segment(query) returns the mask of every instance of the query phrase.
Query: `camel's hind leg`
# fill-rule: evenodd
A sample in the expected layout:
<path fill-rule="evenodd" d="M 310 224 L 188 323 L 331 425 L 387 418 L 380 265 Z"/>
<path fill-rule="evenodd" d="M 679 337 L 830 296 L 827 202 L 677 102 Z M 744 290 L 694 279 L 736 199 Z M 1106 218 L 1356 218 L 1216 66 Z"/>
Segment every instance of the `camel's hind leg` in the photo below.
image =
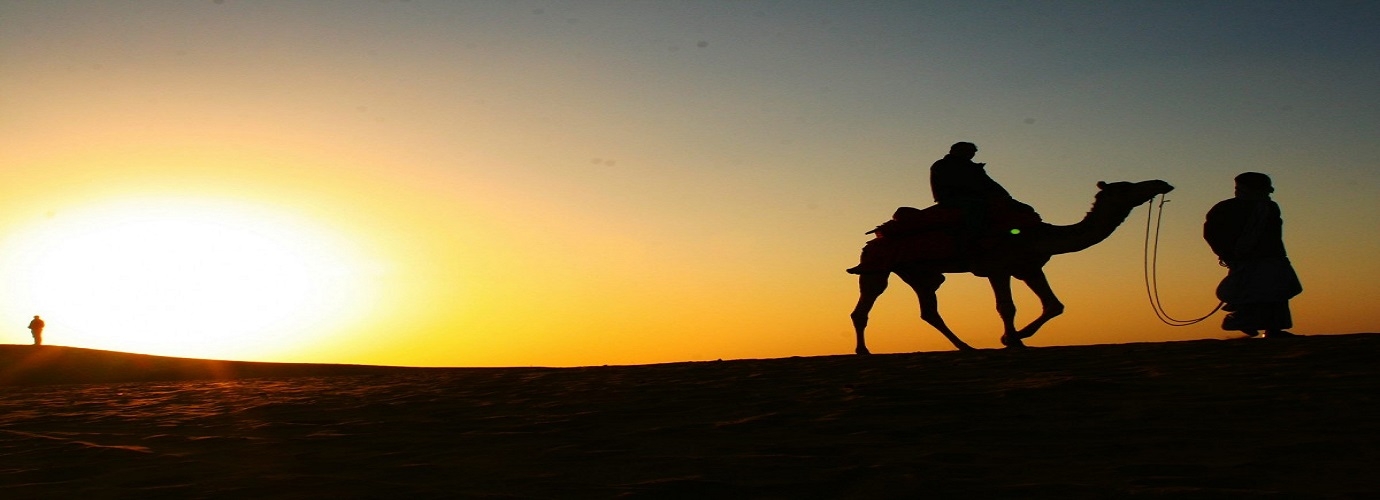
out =
<path fill-rule="evenodd" d="M 1059 301 L 1042 270 L 1037 270 L 1028 274 L 1017 275 L 1016 278 L 1022 280 L 1041 301 L 1042 309 L 1041 315 L 1015 333 L 1011 338 L 1015 345 L 1007 344 L 1007 337 L 1003 335 L 1003 343 L 1011 347 L 1024 347 L 1022 340 L 1032 336 L 1046 323 L 1064 312 L 1064 305 Z"/>
<path fill-rule="evenodd" d="M 865 343 L 865 332 L 870 311 L 873 307 L 877 298 L 887 289 L 890 273 L 872 273 L 859 275 L 859 286 L 860 294 L 858 302 L 850 316 L 855 330 L 856 338 L 856 344 L 855 353 L 861 355 L 871 354 Z"/>
<path fill-rule="evenodd" d="M 920 273 L 898 272 L 897 275 L 915 290 L 920 303 L 920 318 L 943 334 L 958 350 L 972 350 L 973 348 L 958 338 L 946 324 L 938 311 L 937 291 L 945 279 L 942 273 Z"/>

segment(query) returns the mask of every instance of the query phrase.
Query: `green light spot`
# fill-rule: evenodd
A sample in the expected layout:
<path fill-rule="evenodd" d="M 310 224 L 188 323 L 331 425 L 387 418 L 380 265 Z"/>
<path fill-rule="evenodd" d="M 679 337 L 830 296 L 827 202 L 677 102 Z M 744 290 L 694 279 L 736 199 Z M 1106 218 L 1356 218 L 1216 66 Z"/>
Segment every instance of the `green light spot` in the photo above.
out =
<path fill-rule="evenodd" d="M 1020 229 L 1011 229 L 1009 234 L 1016 235 L 1020 234 Z"/>

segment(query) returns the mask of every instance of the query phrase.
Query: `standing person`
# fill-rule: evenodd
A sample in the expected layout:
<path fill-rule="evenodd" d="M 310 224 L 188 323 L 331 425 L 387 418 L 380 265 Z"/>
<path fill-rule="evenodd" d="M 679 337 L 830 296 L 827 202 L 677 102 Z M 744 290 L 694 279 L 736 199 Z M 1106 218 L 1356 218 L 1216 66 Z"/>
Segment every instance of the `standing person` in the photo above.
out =
<path fill-rule="evenodd" d="M 1287 256 L 1282 236 L 1282 217 L 1280 208 L 1269 196 L 1274 191 L 1270 177 L 1262 173 L 1246 172 L 1235 177 L 1235 197 L 1218 203 L 1207 214 L 1203 232 L 1204 238 L 1223 265 L 1229 268 L 1227 276 L 1217 288 L 1217 297 L 1225 303 L 1223 310 L 1228 311 L 1222 326 L 1224 330 L 1239 331 L 1253 338 L 1264 331 L 1266 338 L 1295 337 L 1287 329 L 1293 326 L 1288 300 L 1302 292 L 1302 286 Z"/>
<path fill-rule="evenodd" d="M 42 331 L 46 325 L 39 315 L 35 315 L 29 324 L 28 327 L 31 331 L 34 341 L 34 345 L 42 345 Z"/>

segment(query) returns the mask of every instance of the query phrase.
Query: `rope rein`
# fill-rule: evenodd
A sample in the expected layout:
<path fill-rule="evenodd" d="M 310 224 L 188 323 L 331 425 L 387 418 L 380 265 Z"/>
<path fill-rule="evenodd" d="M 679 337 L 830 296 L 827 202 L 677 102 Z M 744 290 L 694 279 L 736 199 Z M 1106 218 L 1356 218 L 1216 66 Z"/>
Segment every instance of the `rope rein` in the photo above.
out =
<path fill-rule="evenodd" d="M 1187 320 L 1174 318 L 1165 311 L 1159 296 L 1157 277 L 1158 244 L 1164 204 L 1169 202 L 1162 193 L 1158 205 L 1158 215 L 1156 215 L 1156 205 L 1151 203 L 1147 215 L 1146 232 L 1143 263 L 1147 295 L 1157 318 L 1168 325 L 1178 327 L 1193 325 L 1202 321 L 1213 315 L 1223 307 L 1224 303 L 1220 302 L 1209 312 L 1205 315 L 1194 319 Z M 1151 233 L 1152 220 L 1153 218 L 1153 245 Z"/>

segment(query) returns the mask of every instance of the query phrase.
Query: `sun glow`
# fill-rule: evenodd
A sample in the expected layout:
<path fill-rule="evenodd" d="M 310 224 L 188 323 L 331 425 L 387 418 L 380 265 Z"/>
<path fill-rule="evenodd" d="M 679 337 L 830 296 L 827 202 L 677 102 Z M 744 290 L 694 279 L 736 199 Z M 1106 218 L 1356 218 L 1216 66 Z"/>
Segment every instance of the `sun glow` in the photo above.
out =
<path fill-rule="evenodd" d="M 370 289 L 363 283 L 369 268 L 342 240 L 302 221 L 246 204 L 189 199 L 150 199 L 95 205 L 83 210 L 53 214 L 47 221 L 6 238 L 0 272 L 10 311 L 23 305 L 48 321 L 46 340 L 56 344 L 186 356 L 250 359 L 302 348 L 360 317 L 370 302 Z"/>

